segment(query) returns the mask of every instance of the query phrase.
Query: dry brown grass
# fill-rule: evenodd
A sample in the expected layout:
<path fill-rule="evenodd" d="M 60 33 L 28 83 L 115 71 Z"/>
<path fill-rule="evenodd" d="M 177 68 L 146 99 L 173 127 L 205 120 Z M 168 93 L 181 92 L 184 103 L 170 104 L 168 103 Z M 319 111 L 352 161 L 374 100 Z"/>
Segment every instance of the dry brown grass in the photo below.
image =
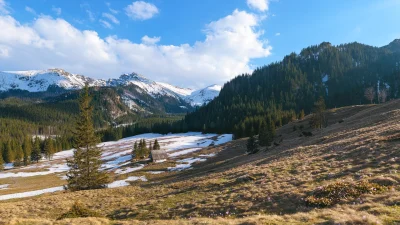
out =
<path fill-rule="evenodd" d="M 238 140 L 219 147 L 218 151 L 225 147 L 217 156 L 205 162 L 195 165 L 194 169 L 178 173 L 165 173 L 152 177 L 149 183 L 134 183 L 132 186 L 114 189 L 85 191 L 70 193 L 56 193 L 25 200 L 12 200 L 0 203 L 0 221 L 6 224 L 156 224 L 400 224 L 400 192 L 399 188 L 400 176 L 400 141 L 396 138 L 400 130 L 400 101 L 393 101 L 383 105 L 347 107 L 333 110 L 328 113 L 330 123 L 328 127 L 320 130 L 309 130 L 308 125 L 308 118 L 285 126 L 278 130 L 278 138 L 283 140 L 282 144 L 254 155 L 245 155 L 245 140 Z M 390 183 L 390 189 L 382 193 L 370 194 L 363 194 L 355 198 L 348 199 L 328 208 L 321 208 L 306 206 L 304 199 L 308 194 L 319 187 L 341 181 L 351 183 L 366 181 L 382 185 Z M 85 206 L 104 215 L 104 218 L 81 218 L 58 221 L 54 220 L 67 211 L 76 200 L 80 200 Z M 303 124 L 306 129 L 313 132 L 313 137 L 299 137 L 299 130 L 293 131 L 293 124 Z M 161 170 L 169 165 L 158 164 L 148 170 Z M 237 179 L 245 175 L 255 179 Z M 203 152 L 210 153 L 213 148 L 208 148 Z M 344 118 L 342 123 L 336 122 Z"/>

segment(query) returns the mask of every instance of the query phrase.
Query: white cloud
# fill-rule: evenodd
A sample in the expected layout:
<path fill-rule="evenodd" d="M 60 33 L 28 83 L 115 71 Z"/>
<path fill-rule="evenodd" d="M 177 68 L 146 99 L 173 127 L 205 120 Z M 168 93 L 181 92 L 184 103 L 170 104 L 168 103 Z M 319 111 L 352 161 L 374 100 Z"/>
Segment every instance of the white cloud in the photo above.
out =
<path fill-rule="evenodd" d="M 52 11 L 58 16 L 60 16 L 62 12 L 62 9 L 58 7 L 52 6 Z"/>
<path fill-rule="evenodd" d="M 119 24 L 120 22 L 116 17 L 111 14 L 107 13 L 103 13 L 102 16 L 108 19 L 115 24 Z"/>
<path fill-rule="evenodd" d="M 101 19 L 99 21 L 105 28 L 112 29 L 113 27 L 109 22 Z"/>
<path fill-rule="evenodd" d="M 25 6 L 25 10 L 30 13 L 36 15 L 36 11 L 30 7 L 29 6 Z"/>
<path fill-rule="evenodd" d="M 157 14 L 159 13 L 159 11 L 157 7 L 153 4 L 144 2 L 145 1 L 136 1 L 129 5 L 125 8 L 125 10 L 126 14 L 131 18 L 137 20 L 146 20 L 151 18 Z"/>
<path fill-rule="evenodd" d="M 86 12 L 88 16 L 90 21 L 94 22 L 95 21 L 95 17 L 93 12 L 88 9 L 87 8 Z"/>
<path fill-rule="evenodd" d="M 264 12 L 268 10 L 269 6 L 269 0 L 247 0 L 247 4 L 250 8 L 258 10 Z"/>
<path fill-rule="evenodd" d="M 150 45 L 153 45 L 157 43 L 161 40 L 161 37 L 154 37 L 152 38 L 146 35 L 143 37 L 142 38 L 142 43 Z"/>
<path fill-rule="evenodd" d="M 62 68 L 68 71 L 98 78 L 105 78 L 116 77 L 123 73 L 137 72 L 152 79 L 171 83 L 176 85 L 200 87 L 214 83 L 221 84 L 239 74 L 252 71 L 250 64 L 251 59 L 269 56 L 271 48 L 262 37 L 263 31 L 259 30 L 260 18 L 256 15 L 241 11 L 235 10 L 232 14 L 206 25 L 204 30 L 205 38 L 192 44 L 168 45 L 159 44 L 160 37 L 143 36 L 141 44 L 113 36 L 102 38 L 94 31 L 86 30 L 80 30 L 61 18 L 54 19 L 50 17 L 41 16 L 30 23 L 21 24 L 10 16 L 0 16 L 0 26 L 2 30 L 0 37 L 0 68 L 4 70 L 20 70 L 58 68 Z"/>
<path fill-rule="evenodd" d="M 278 33 L 275 34 L 275 36 L 280 36 L 282 34 L 278 32 Z"/>
<path fill-rule="evenodd" d="M 8 14 L 9 14 L 8 6 L 6 2 L 4 1 L 6 0 L 0 0 L 0 15 L 3 14 L 3 15 Z"/>
<path fill-rule="evenodd" d="M 111 7 L 111 3 L 109 2 L 104 3 L 106 4 L 111 13 L 116 14 L 120 13 L 119 12 L 119 11 L 112 8 Z"/>

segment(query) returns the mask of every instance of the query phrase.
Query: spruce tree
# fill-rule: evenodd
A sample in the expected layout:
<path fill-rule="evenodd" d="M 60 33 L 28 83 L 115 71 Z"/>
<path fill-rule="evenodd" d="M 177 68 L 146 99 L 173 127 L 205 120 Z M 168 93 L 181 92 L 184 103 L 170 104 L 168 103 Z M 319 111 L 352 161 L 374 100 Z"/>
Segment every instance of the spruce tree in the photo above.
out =
<path fill-rule="evenodd" d="M 2 154 L 2 149 L 0 146 L 0 171 L 4 170 L 4 162 L 1 152 Z M 1 142 L 0 145 L 1 147 Z"/>
<path fill-rule="evenodd" d="M 252 136 L 248 139 L 247 144 L 247 152 L 250 154 L 256 153 L 258 150 L 258 148 L 255 136 Z"/>
<path fill-rule="evenodd" d="M 323 97 L 320 97 L 317 102 L 314 103 L 313 117 L 311 119 L 311 126 L 314 128 L 319 128 L 319 129 L 325 126 L 326 121 L 324 113 L 326 108 L 325 102 Z"/>
<path fill-rule="evenodd" d="M 39 162 L 39 161 L 41 158 L 41 154 L 40 139 L 37 137 L 36 136 L 32 150 L 31 157 L 31 162 Z"/>
<path fill-rule="evenodd" d="M 13 153 L 10 141 L 8 141 L 4 143 L 3 152 L 3 158 L 6 163 L 10 163 L 14 161 L 14 153 Z"/>
<path fill-rule="evenodd" d="M 259 142 L 260 146 L 268 146 L 270 145 L 269 140 L 269 136 L 266 123 L 264 122 L 266 121 L 263 121 L 260 126 L 259 131 Z"/>
<path fill-rule="evenodd" d="M 132 160 L 136 158 L 136 156 L 138 153 L 138 144 L 136 140 L 135 142 L 132 150 L 131 157 L 132 155 Z"/>
<path fill-rule="evenodd" d="M 156 139 L 153 146 L 153 150 L 160 150 L 160 146 L 158 140 Z"/>
<path fill-rule="evenodd" d="M 14 142 L 13 147 L 15 152 L 14 163 L 13 165 L 16 167 L 22 166 L 23 161 L 23 157 L 24 157 L 22 148 L 20 144 L 16 142 Z"/>
<path fill-rule="evenodd" d="M 68 160 L 67 163 L 70 169 L 68 173 L 67 172 L 68 182 L 66 188 L 73 191 L 82 190 L 105 188 L 109 180 L 108 174 L 104 171 L 100 170 L 102 162 L 101 159 L 101 149 L 96 146 L 98 142 L 93 125 L 92 118 L 93 107 L 89 104 L 91 103 L 91 98 L 89 94 L 89 86 L 86 84 L 80 97 L 79 102 L 80 113 L 78 117 L 74 134 L 74 145 L 75 149 L 73 158 Z"/>
<path fill-rule="evenodd" d="M 53 145 L 53 140 L 51 137 L 49 138 L 45 141 L 44 150 L 45 157 L 49 160 L 51 160 L 56 151 L 55 150 L 54 143 Z"/>
<path fill-rule="evenodd" d="M 151 141 L 150 140 L 149 147 L 150 148 L 148 148 L 150 152 L 153 150 L 153 146 Z"/>
<path fill-rule="evenodd" d="M 28 136 L 26 136 L 24 140 L 23 147 L 23 151 L 24 157 L 23 159 L 24 165 L 28 165 L 30 162 L 32 151 L 32 141 L 30 137 Z"/>

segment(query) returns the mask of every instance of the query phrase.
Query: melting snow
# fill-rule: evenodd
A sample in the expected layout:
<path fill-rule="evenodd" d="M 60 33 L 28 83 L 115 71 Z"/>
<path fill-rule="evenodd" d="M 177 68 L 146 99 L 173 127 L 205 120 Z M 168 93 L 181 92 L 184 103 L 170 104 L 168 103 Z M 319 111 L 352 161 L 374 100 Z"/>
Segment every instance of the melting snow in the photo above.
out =
<path fill-rule="evenodd" d="M 40 195 L 46 193 L 50 193 L 64 190 L 64 187 L 62 186 L 58 186 L 60 187 L 54 187 L 40 190 L 25 192 L 12 194 L 2 195 L 0 196 L 0 200 L 5 200 L 18 198 L 22 198 L 35 196 Z"/>
<path fill-rule="evenodd" d="M 108 184 L 108 188 L 113 188 L 126 186 L 131 185 L 127 182 L 130 181 L 135 181 L 139 180 L 143 181 L 147 181 L 146 177 L 144 176 L 139 177 L 135 176 L 131 176 L 124 180 L 120 180 L 112 182 L 113 183 Z"/>

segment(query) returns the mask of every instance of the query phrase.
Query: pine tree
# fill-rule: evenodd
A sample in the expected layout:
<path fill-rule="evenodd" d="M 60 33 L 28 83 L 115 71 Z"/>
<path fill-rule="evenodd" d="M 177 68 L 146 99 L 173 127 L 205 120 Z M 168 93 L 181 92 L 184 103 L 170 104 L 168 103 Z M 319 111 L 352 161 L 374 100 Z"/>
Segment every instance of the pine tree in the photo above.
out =
<path fill-rule="evenodd" d="M 153 150 L 153 146 L 151 141 L 150 140 L 149 147 L 150 148 L 148 148 L 150 152 Z"/>
<path fill-rule="evenodd" d="M 258 150 L 257 144 L 255 136 L 252 136 L 248 139 L 247 144 L 247 152 L 250 154 L 256 153 Z"/>
<path fill-rule="evenodd" d="M 321 128 L 324 126 L 325 126 L 326 121 L 324 113 L 326 108 L 325 102 L 323 97 L 320 97 L 316 103 L 315 101 L 313 113 L 313 117 L 311 119 L 311 124 L 313 128 Z"/>
<path fill-rule="evenodd" d="M 131 157 L 132 155 L 132 160 L 136 158 L 136 156 L 138 153 L 138 144 L 136 140 L 135 142 L 132 150 Z"/>
<path fill-rule="evenodd" d="M 28 137 L 30 136 L 26 136 L 24 140 L 23 147 L 23 151 L 24 157 L 23 159 L 24 165 L 28 165 L 30 162 L 32 151 L 32 142 L 31 138 Z"/>
<path fill-rule="evenodd" d="M 264 122 L 266 121 L 263 121 L 260 126 L 259 131 L 259 142 L 260 146 L 268 146 L 270 145 L 269 140 L 269 136 L 266 123 Z"/>
<path fill-rule="evenodd" d="M 10 141 L 8 141 L 4 143 L 3 152 L 3 158 L 6 163 L 10 163 L 14 161 L 14 153 L 13 153 Z"/>
<path fill-rule="evenodd" d="M 98 139 L 95 134 L 92 119 L 92 114 L 93 108 L 90 104 L 91 102 L 91 98 L 89 94 L 89 86 L 86 84 L 80 97 L 79 104 L 80 113 L 78 119 L 77 119 L 74 143 L 75 150 L 73 159 L 66 160 L 70 169 L 67 174 L 68 180 L 67 178 L 68 183 L 66 188 L 73 191 L 82 190 L 105 188 L 109 180 L 108 174 L 100 169 L 102 163 L 101 158 L 101 149 L 96 146 Z"/>
<path fill-rule="evenodd" d="M 53 145 L 53 140 L 51 137 L 49 138 L 45 141 L 44 150 L 45 157 L 49 160 L 51 160 L 56 151 L 55 150 L 54 143 Z"/>
<path fill-rule="evenodd" d="M 37 137 L 36 136 L 32 150 L 31 157 L 31 162 L 39 162 L 39 161 L 41 158 L 41 154 L 40 139 Z"/>
<path fill-rule="evenodd" d="M 24 157 L 22 148 L 20 144 L 16 142 L 13 143 L 14 153 L 15 151 L 14 164 L 12 164 L 16 167 L 22 166 L 23 162 L 23 157 Z"/>
<path fill-rule="evenodd" d="M 269 119 L 267 125 L 268 142 L 270 145 L 274 140 L 274 138 L 276 134 L 276 130 L 275 123 L 271 120 L 273 119 Z"/>
<path fill-rule="evenodd" d="M 2 154 L 2 147 L 0 142 L 0 171 L 4 170 L 4 162 L 1 152 Z"/>
<path fill-rule="evenodd" d="M 153 150 L 160 150 L 160 146 L 158 140 L 156 139 L 153 146 Z"/>

